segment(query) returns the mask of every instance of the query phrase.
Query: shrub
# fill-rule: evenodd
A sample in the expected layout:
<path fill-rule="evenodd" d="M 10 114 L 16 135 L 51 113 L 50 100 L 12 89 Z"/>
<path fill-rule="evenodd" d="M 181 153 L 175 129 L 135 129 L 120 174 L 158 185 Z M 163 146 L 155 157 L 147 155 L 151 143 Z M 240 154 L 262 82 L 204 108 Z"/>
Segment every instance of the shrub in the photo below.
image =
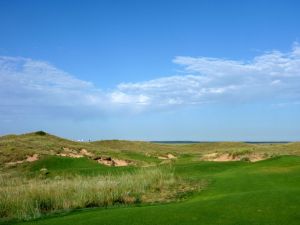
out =
<path fill-rule="evenodd" d="M 39 131 L 35 132 L 36 135 L 45 136 L 47 133 L 43 131 Z"/>

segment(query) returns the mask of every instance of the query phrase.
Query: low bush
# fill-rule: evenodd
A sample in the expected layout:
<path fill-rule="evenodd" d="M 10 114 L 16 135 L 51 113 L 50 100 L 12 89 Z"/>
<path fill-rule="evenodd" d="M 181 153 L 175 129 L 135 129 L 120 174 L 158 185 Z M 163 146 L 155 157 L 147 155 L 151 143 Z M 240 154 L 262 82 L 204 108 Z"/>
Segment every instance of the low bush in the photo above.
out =
<path fill-rule="evenodd" d="M 43 131 L 39 131 L 35 132 L 36 135 L 45 136 L 47 133 Z"/>

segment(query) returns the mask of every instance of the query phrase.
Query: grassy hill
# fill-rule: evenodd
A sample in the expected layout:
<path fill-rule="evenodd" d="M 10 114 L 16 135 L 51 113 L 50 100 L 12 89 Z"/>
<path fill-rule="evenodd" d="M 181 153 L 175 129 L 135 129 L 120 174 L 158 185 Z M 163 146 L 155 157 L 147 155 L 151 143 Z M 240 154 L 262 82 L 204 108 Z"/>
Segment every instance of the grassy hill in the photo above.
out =
<path fill-rule="evenodd" d="M 272 144 L 254 144 L 233 142 L 182 144 L 163 144 L 114 140 L 83 143 L 71 141 L 41 132 L 29 133 L 31 134 L 0 136 L 0 158 L 1 162 L 0 173 L 0 223 L 7 224 L 107 224 L 146 224 L 170 225 L 177 224 L 208 224 L 265 225 L 299 224 L 300 216 L 300 156 L 300 143 Z M 109 157 L 114 159 L 131 161 L 127 166 L 106 165 L 94 160 L 100 157 Z M 250 162 L 247 157 L 253 156 L 263 156 L 262 161 Z M 28 156 L 38 155 L 37 160 L 27 161 Z M 204 158 L 209 155 L 217 158 Z M 23 162 L 14 164 L 18 160 Z"/>
<path fill-rule="evenodd" d="M 280 155 L 300 155 L 300 143 L 298 142 L 282 144 L 253 144 L 238 142 L 221 142 L 189 144 L 161 144 L 148 142 L 134 141 L 111 140 L 90 142 L 78 142 L 65 139 L 46 133 L 40 131 L 21 135 L 9 135 L 0 137 L 0 161 L 1 165 L 8 162 L 26 159 L 26 155 L 40 154 L 41 156 L 50 155 L 54 155 L 62 152 L 64 148 L 71 149 L 77 151 L 84 149 L 95 154 L 121 157 L 127 159 L 146 161 L 156 161 L 157 156 L 172 153 L 175 155 L 185 155 L 200 156 L 207 153 L 214 152 L 245 152 L 249 151 Z M 146 157 L 143 156 L 147 155 L 150 159 Z"/>

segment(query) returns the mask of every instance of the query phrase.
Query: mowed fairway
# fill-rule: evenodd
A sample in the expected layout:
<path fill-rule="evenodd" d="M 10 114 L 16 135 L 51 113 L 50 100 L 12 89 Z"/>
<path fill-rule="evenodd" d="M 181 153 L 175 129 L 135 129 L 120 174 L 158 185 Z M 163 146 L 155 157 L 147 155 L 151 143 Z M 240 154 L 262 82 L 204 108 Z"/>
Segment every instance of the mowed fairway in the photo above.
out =
<path fill-rule="evenodd" d="M 195 161 L 176 163 L 174 165 L 176 175 L 196 180 L 206 179 L 209 183 L 206 190 L 192 196 L 182 202 L 169 203 L 167 204 L 116 207 L 106 209 L 102 208 L 92 209 L 74 212 L 69 214 L 47 217 L 34 221 L 20 223 L 18 224 L 63 225 L 73 225 L 78 224 L 87 225 L 120 225 L 183 225 L 196 224 L 215 225 L 219 224 L 230 225 L 300 225 L 300 157 L 294 156 L 282 156 L 254 163 L 244 162 L 207 162 Z"/>

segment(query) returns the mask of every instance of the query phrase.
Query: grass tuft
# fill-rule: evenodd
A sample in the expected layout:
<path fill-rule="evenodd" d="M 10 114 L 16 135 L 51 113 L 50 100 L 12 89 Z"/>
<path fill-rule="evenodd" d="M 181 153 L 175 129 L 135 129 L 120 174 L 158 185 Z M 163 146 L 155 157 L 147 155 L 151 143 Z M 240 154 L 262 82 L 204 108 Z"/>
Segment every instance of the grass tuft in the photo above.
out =
<path fill-rule="evenodd" d="M 26 220 L 39 217 L 45 214 L 62 211 L 80 208 L 101 207 L 123 204 L 134 204 L 146 202 L 158 202 L 166 200 L 176 196 L 176 185 L 179 181 L 174 176 L 174 174 L 166 169 L 150 168 L 138 170 L 132 173 L 122 174 L 118 176 L 109 175 L 92 177 L 82 176 L 75 176 L 71 178 L 57 179 L 43 179 L 37 178 L 31 179 L 27 179 L 19 177 L 8 177 L 5 175 L 0 175 L 0 217 Z"/>

